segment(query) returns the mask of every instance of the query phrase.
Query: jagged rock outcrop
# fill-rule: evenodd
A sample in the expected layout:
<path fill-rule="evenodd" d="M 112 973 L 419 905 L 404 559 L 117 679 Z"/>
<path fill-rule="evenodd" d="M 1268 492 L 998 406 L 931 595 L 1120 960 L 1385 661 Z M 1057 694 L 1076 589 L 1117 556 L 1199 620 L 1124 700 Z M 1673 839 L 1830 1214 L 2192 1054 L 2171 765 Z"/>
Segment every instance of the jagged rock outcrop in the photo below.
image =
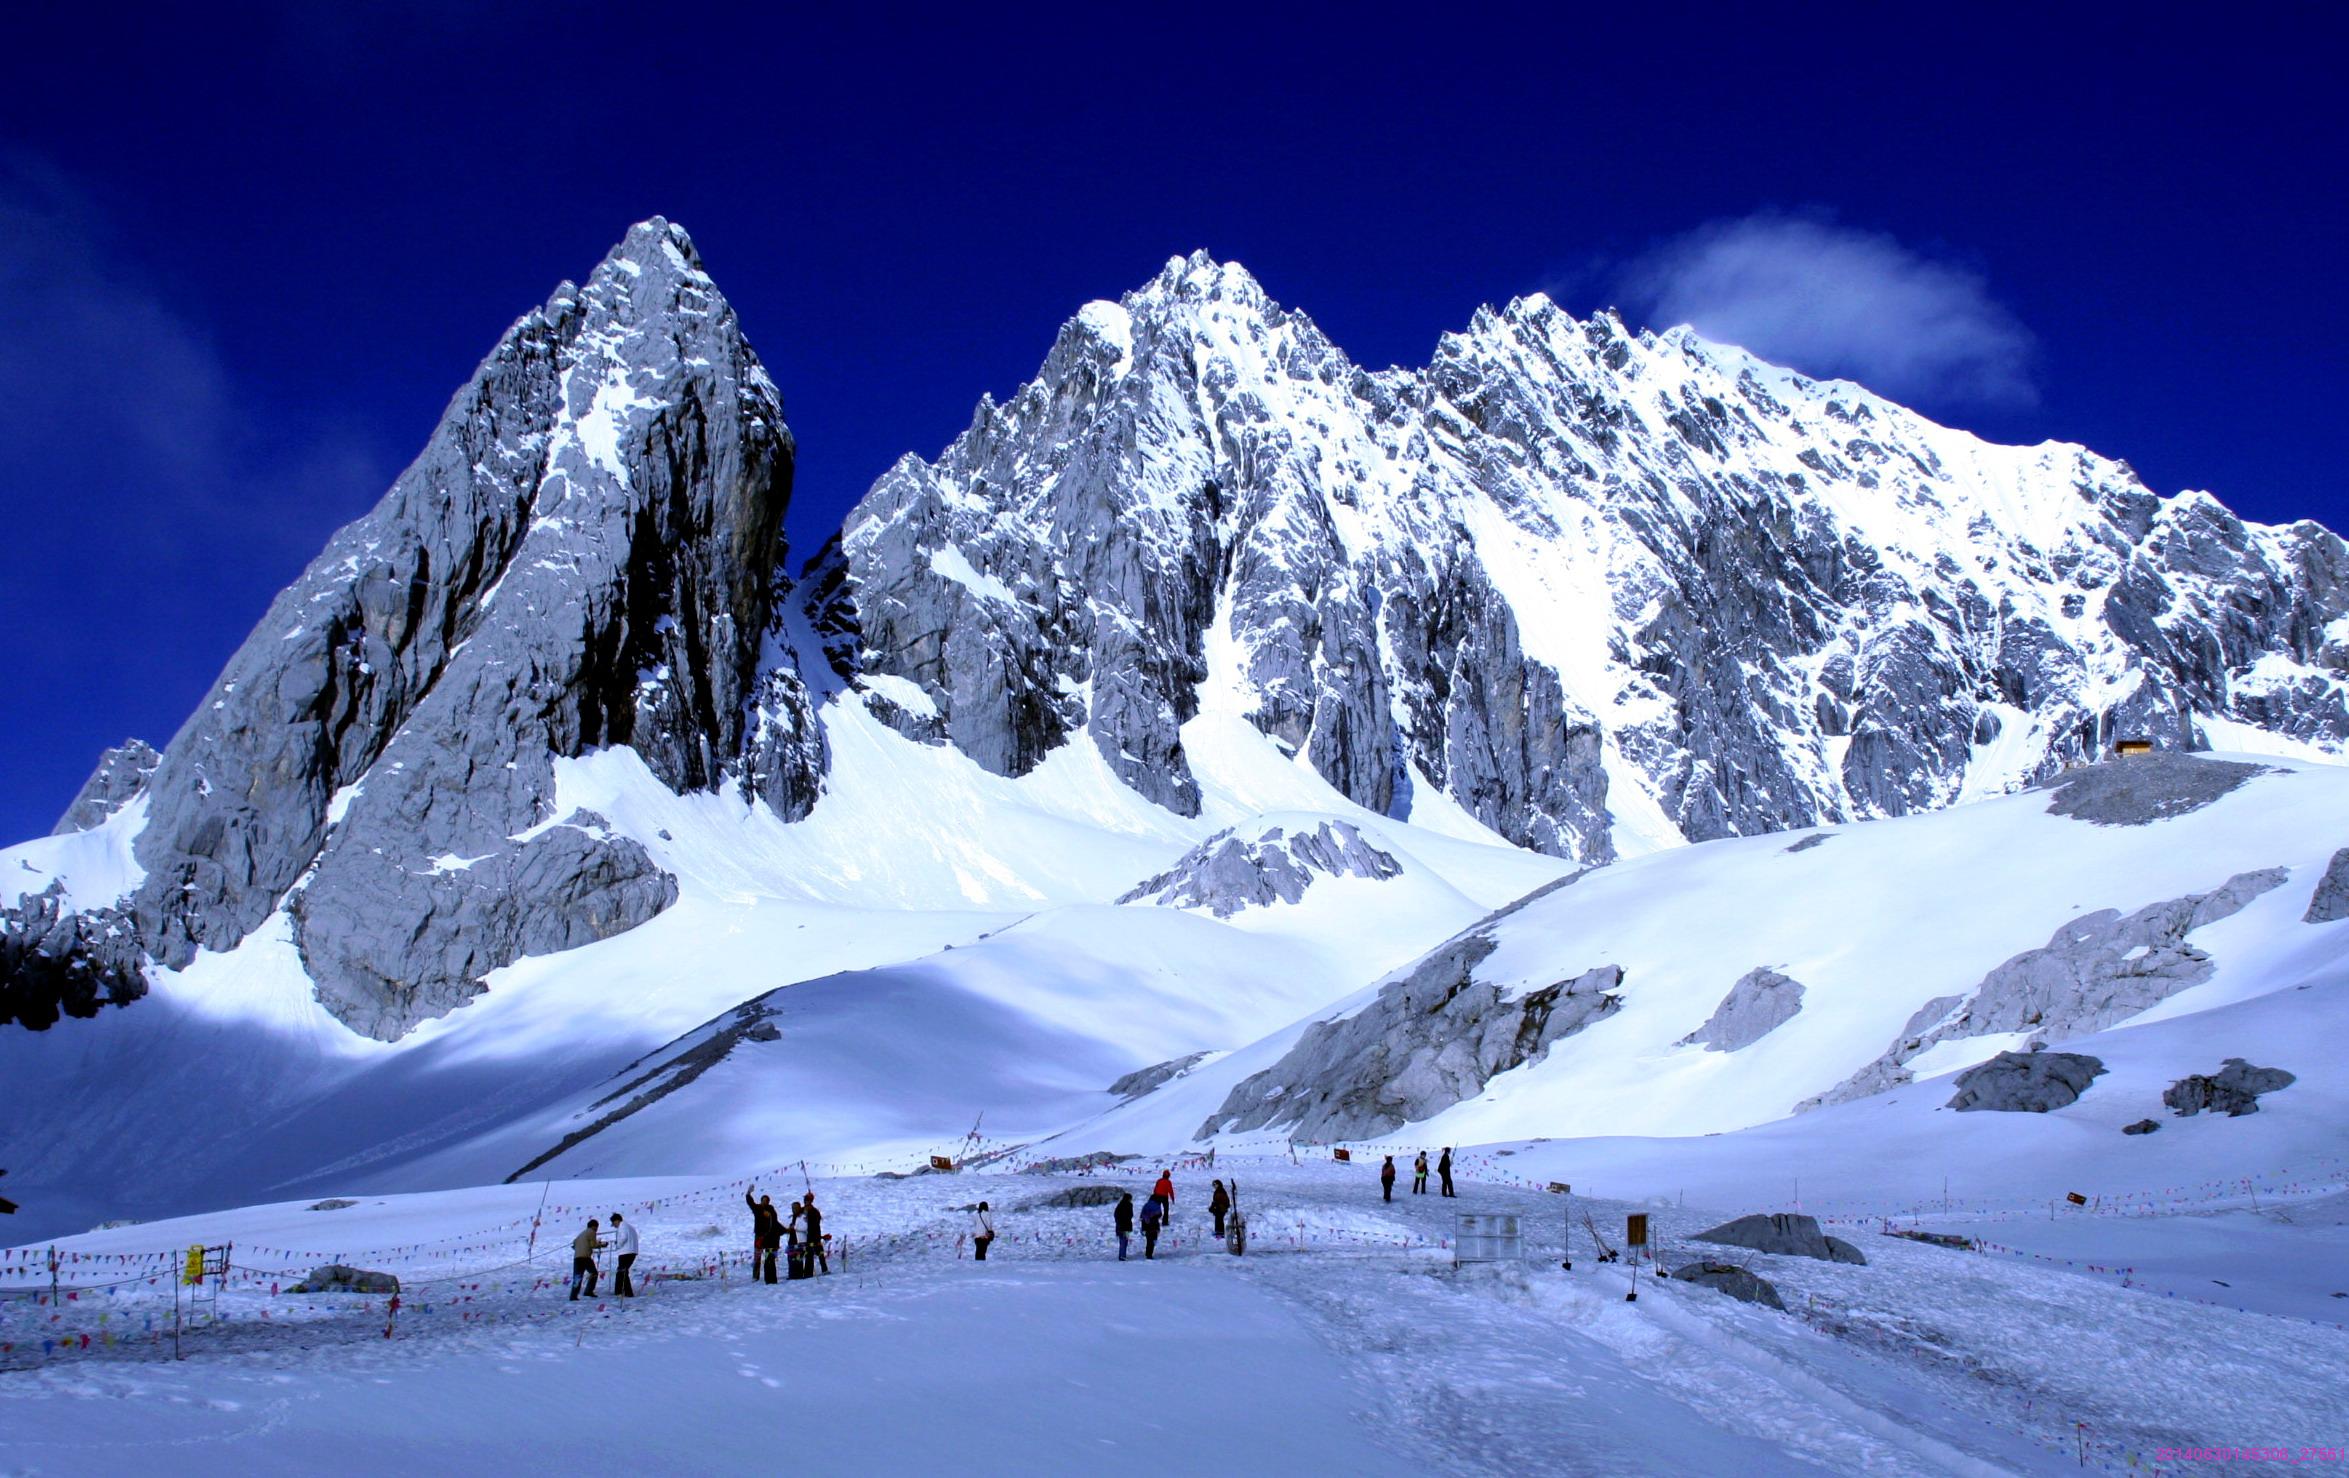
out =
<path fill-rule="evenodd" d="M 582 286 L 567 285 L 512 327 L 450 406 L 428 445 L 372 512 L 343 530 L 274 605 L 146 779 L 147 819 L 134 847 L 147 879 L 126 904 L 147 953 L 180 967 L 200 948 L 232 948 L 283 903 L 322 1003 L 360 1031 L 389 1038 L 470 998 L 485 973 L 526 953 L 566 948 L 626 930 L 666 907 L 676 889 L 637 844 L 556 812 L 553 761 L 607 745 L 631 745 L 663 782 L 683 791 L 743 778 L 785 813 L 804 812 L 810 770 L 777 735 L 815 728 L 804 686 L 761 667 L 775 645 L 781 524 L 793 452 L 777 393 L 683 231 L 657 219 L 636 227 Z"/>
<path fill-rule="evenodd" d="M 1200 1128 L 1200 1138 L 1286 1124 L 1295 1137 L 1310 1139 L 1370 1139 L 1429 1117 L 1480 1093 L 1492 1077 L 1545 1056 L 1552 1044 L 1619 1010 L 1623 971 L 1614 965 L 1598 966 L 1566 980 L 1513 997 L 1474 978 L 1474 967 L 1496 948 L 1488 923 L 1455 938 L 1382 987 L 1371 1002 L 1354 1013 L 1313 1024 L 1275 1065 L 1236 1084 L 1220 1109 Z"/>
<path fill-rule="evenodd" d="M 147 782 L 161 760 L 152 746 L 135 738 L 104 752 L 94 771 L 54 829 L 52 835 L 64 835 L 88 830 L 104 822 L 145 791 Z"/>
<path fill-rule="evenodd" d="M 1945 1106 L 1962 1112 L 1983 1111 L 2044 1113 L 2074 1103 L 2105 1070 L 2102 1060 L 2087 1055 L 2044 1051 L 2018 1052 L 2009 1051 L 1956 1075 L 1957 1092 Z"/>
<path fill-rule="evenodd" d="M 1207 1052 L 1198 1052 L 1143 1068 L 1121 1076 L 1110 1084 L 1107 1091 L 1122 1098 L 1132 1099 L 1142 1096 L 1184 1074 L 1211 1055 Z"/>
<path fill-rule="evenodd" d="M 146 994 L 145 956 L 135 924 L 117 909 L 67 910 L 63 887 L 54 883 L 40 893 L 20 896 L 14 906 L 0 907 L 0 1026 L 16 1023 L 34 1030 L 45 1030 L 64 1016 L 88 1019 L 106 1005 L 124 1006 Z"/>
<path fill-rule="evenodd" d="M 1233 828 L 1220 832 L 1184 855 L 1172 868 L 1141 883 L 1117 900 L 1121 904 L 1148 903 L 1171 907 L 1204 909 L 1223 919 L 1247 908 L 1300 901 L 1317 876 L 1389 879 L 1402 875 L 1402 865 L 1394 856 L 1371 843 L 1351 823 L 1330 820 L 1308 831 L 1275 825 L 1248 839 Z"/>
<path fill-rule="evenodd" d="M 1698 1030 L 1679 1040 L 1679 1045 L 1703 1044 L 1708 1050 L 1735 1051 L 1750 1045 L 1795 1016 L 1801 1008 L 1805 988 L 1798 982 L 1766 967 L 1758 967 L 1737 980 L 1712 1015 Z"/>
<path fill-rule="evenodd" d="M 2234 1117 L 2257 1113 L 2259 1096 L 2285 1088 L 2296 1082 L 2296 1075 L 2280 1069 L 2254 1067 L 2241 1058 L 2228 1058 L 2217 1075 L 2191 1075 L 2172 1084 L 2163 1094 L 2163 1103 L 2182 1118 L 2208 1111 Z"/>
<path fill-rule="evenodd" d="M 2238 874 L 2211 891 L 2156 903 L 2125 916 L 2110 908 L 2084 915 L 2059 928 L 2046 946 L 2016 956 L 1990 971 L 1969 997 L 1939 997 L 1918 1011 L 1884 1054 L 1830 1092 L 1799 1106 L 1803 1109 L 1847 1101 L 1911 1081 L 1905 1063 L 1939 1041 L 2027 1031 L 2033 1044 L 2101 1031 L 2211 977 L 2216 967 L 2210 956 L 2187 941 L 2192 932 L 2233 914 L 2285 881 L 2288 871 L 2278 868 Z M 2216 761 L 2186 761 L 2196 766 L 2216 766 Z"/>
<path fill-rule="evenodd" d="M 1695 1240 L 1742 1247 L 1769 1254 L 1801 1257 L 1865 1266 L 1866 1258 L 1849 1242 L 1823 1233 L 1815 1216 L 1797 1213 L 1751 1214 L 1693 1234 Z"/>
<path fill-rule="evenodd" d="M 2332 922 L 2349 916 L 2349 847 L 2334 852 L 2313 892 L 2302 921 L 2312 924 Z"/>
<path fill-rule="evenodd" d="M 2132 736 L 2182 751 L 2201 744 L 2198 715 L 2221 715 L 2336 748 L 2349 740 L 2349 689 L 2330 654 L 2349 648 L 2349 549 L 2318 526 L 2251 527 L 2202 494 L 2158 499 L 2125 466 L 2072 447 L 1999 448 L 1947 431 L 1851 385 L 1809 381 L 1685 333 L 1635 334 L 1609 314 L 1578 321 L 1538 295 L 1477 313 L 1424 370 L 1366 373 L 1240 268 L 1195 255 L 1119 301 L 1089 304 L 1063 328 L 1037 377 L 1006 402 L 982 401 L 969 429 L 933 461 L 907 457 L 851 513 L 840 546 L 860 668 L 911 682 L 936 710 L 923 724 L 997 773 L 1020 774 L 1081 730 L 1126 783 L 1181 812 L 1198 807 L 1181 726 L 1200 711 L 1239 713 L 1366 808 L 1397 815 L 1433 785 L 1512 841 L 1593 863 L 1614 855 L 1612 786 L 1636 786 L 1691 840 L 1911 811 L 2050 778 Z"/>

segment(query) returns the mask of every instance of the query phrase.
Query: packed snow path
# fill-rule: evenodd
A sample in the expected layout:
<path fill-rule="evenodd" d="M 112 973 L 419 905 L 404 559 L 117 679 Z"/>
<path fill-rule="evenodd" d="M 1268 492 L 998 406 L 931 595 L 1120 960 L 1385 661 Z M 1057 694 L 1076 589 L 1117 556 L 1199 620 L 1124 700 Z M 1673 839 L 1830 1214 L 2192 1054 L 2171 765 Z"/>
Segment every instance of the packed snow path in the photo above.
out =
<path fill-rule="evenodd" d="M 1644 1279 L 1632 1304 L 1621 1264 L 1599 1264 L 1578 1228 L 1573 1272 L 1558 1269 L 1559 1197 L 1465 1180 L 1458 1200 L 1408 1194 L 1382 1204 L 1371 1168 L 1227 1162 L 1251 1214 L 1250 1255 L 1231 1259 L 1205 1238 L 1206 1171 L 1180 1173 L 1176 1222 L 1155 1263 L 1115 1263 L 1107 1207 L 1034 1208 L 1078 1185 L 1147 1185 L 1151 1170 L 1083 1177 L 1002 1174 L 821 1181 L 816 1191 L 850 1252 L 829 1279 L 745 1287 L 741 1190 L 646 1181 L 566 1183 L 564 1215 L 549 1219 L 535 1267 L 463 1274 L 504 1260 L 486 1226 L 531 1213 L 539 1187 L 504 1187 L 382 1200 L 331 1212 L 263 1207 L 79 1238 L 86 1250 L 286 1239 L 290 1227 L 400 1243 L 390 1256 L 352 1256 L 411 1280 L 396 1319 L 382 1298 L 292 1296 L 234 1283 L 179 1363 L 145 1323 L 170 1309 L 167 1280 L 50 1306 L 15 1295 L 0 1305 L 13 1368 L 0 1383 L 0 1472 L 226 1472 L 410 1470 L 421 1460 L 540 1473 L 613 1460 L 682 1473 L 782 1464 L 824 1473 L 937 1467 L 1072 1473 L 1142 1461 L 1169 1472 L 2008 1472 L 2170 1469 L 2158 1453 L 2175 1445 L 2338 1447 L 2349 1430 L 2345 1337 L 2336 1329 L 2165 1298 L 2054 1268 L 1865 1235 L 1866 1268 L 1721 1250 L 1778 1283 L 1788 1314 L 1742 1305 L 1706 1289 Z M 562 1244 L 594 1207 L 618 1205 L 643 1229 L 645 1298 L 567 1302 Z M 1443 1244 L 1461 1210 L 1520 1212 L 1529 1252 L 1522 1266 L 1454 1269 Z M 1669 1263 L 1700 1253 L 1687 1238 L 1717 1213 L 1651 1207 Z M 984 1268 L 969 1260 L 964 1204 L 990 1200 L 1002 1237 Z M 118 1340 L 28 1358 L 32 1340 L 96 1321 Z M 1611 1238 L 1627 1207 L 1590 1203 Z M 653 1282 L 659 1268 L 725 1275 Z"/>

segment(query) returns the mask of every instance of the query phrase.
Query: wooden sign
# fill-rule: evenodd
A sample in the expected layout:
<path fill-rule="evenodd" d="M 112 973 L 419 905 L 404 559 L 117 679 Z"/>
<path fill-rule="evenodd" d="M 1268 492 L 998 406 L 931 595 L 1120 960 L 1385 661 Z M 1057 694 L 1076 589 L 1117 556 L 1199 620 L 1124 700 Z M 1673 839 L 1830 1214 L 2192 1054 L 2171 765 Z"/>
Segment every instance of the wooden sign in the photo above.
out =
<path fill-rule="evenodd" d="M 1350 1163 L 1350 1150 L 1342 1148 L 1333 1148 L 1333 1156 L 1336 1161 Z"/>
<path fill-rule="evenodd" d="M 1648 1243 L 1648 1213 L 1629 1213 L 1626 1218 L 1626 1242 L 1629 1247 L 1645 1247 Z"/>
<path fill-rule="evenodd" d="M 2088 1198 L 2080 1193 L 2068 1193 L 2066 1199 L 2070 1204 L 2081 1206 L 2088 1204 Z"/>
<path fill-rule="evenodd" d="M 956 1167 L 954 1163 L 949 1157 L 938 1155 L 933 1155 L 929 1157 L 930 1168 L 934 1171 L 952 1172 Z"/>
<path fill-rule="evenodd" d="M 1559 1194 L 1570 1194 L 1572 1188 L 1568 1182 L 1548 1182 L 1547 1188 L 1548 1192 Z"/>

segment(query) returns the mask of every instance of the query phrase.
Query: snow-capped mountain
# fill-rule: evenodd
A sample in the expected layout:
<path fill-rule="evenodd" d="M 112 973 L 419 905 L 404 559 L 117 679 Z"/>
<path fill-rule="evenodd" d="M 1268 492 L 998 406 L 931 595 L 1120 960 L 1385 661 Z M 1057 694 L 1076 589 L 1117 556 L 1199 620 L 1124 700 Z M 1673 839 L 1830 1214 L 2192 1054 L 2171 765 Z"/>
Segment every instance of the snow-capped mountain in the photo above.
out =
<path fill-rule="evenodd" d="M 110 751 L 53 835 L 0 853 L 0 1021 L 1 1068 L 31 1105 L 0 1128 L 0 1160 L 95 1207 L 125 1184 L 159 1205 L 351 1176 L 411 1185 L 720 1160 L 788 1124 L 836 1152 L 923 1144 L 990 1102 L 1023 1134 L 1164 1145 L 1231 1133 L 1549 1132 L 1558 1102 L 1530 1089 L 1602 1042 L 1721 1090 L 1688 1124 L 1730 1128 L 1928 1078 L 1994 1038 L 2103 1031 L 2170 1000 L 2108 979 L 2085 996 L 2051 930 L 2076 923 L 2129 975 L 2195 984 L 2196 929 L 2264 911 L 2342 836 L 2334 787 L 2235 867 L 2048 917 L 1995 890 L 1916 926 L 1964 959 L 1890 993 L 1809 965 L 1790 938 L 1660 989 L 1655 959 L 1576 946 L 1506 979 L 1481 962 L 1518 928 L 1600 932 L 1581 899 L 1698 934 L 1722 849 L 1780 850 L 1772 831 L 1908 817 L 1870 835 L 1919 839 L 1918 888 L 1948 888 L 1936 851 L 1977 833 L 1926 814 L 2049 780 L 2122 738 L 2323 759 L 2349 745 L 2349 551 L 2323 528 L 2246 526 L 2204 494 L 2155 497 L 2124 467 L 2071 446 L 1994 447 L 1845 384 L 1813 382 L 1679 332 L 1649 336 L 1533 298 L 1481 313 L 1422 370 L 1363 371 L 1237 267 L 1194 256 L 1064 326 L 1039 375 L 931 460 L 901 460 L 796 577 L 781 545 L 793 447 L 778 393 L 683 231 L 654 219 L 506 333 L 402 478 L 280 597 L 172 743 Z M 1847 898 L 1792 856 L 1753 875 L 1791 928 L 1848 933 Z M 1386 1021 L 1385 994 L 1411 971 L 1452 972 L 1445 1016 Z M 197 1101 L 225 1137 L 194 1153 L 170 1132 Z M 2038 948 L 2051 955 L 1994 987 L 1990 967 Z M 2047 991 L 2102 1003 L 2051 1024 Z"/>

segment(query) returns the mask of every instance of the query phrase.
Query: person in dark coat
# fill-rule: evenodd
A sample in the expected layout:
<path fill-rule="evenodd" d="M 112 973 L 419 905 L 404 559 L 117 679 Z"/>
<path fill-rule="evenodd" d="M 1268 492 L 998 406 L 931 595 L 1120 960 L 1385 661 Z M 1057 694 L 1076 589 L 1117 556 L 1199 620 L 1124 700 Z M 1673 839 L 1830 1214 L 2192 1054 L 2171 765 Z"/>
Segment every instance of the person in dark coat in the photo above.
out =
<path fill-rule="evenodd" d="M 797 1216 L 805 1241 L 806 1254 L 811 1256 L 823 1273 L 829 1273 L 828 1258 L 822 1230 L 823 1215 L 816 1205 L 814 1193 L 810 1189 L 797 1209 Z"/>
<path fill-rule="evenodd" d="M 574 1258 L 569 1299 L 576 1302 L 580 1297 L 583 1281 L 587 1297 L 594 1298 L 598 1276 L 594 1253 L 608 1244 L 599 1236 L 599 1221 L 591 1217 L 583 1230 L 573 1239 Z"/>
<path fill-rule="evenodd" d="M 1130 1192 L 1123 1192 L 1113 1211 L 1113 1222 L 1118 1244 L 1118 1260 L 1127 1260 L 1130 1241 L 1135 1219 L 1135 1209 Z"/>
<path fill-rule="evenodd" d="M 1391 1203 L 1393 1186 L 1397 1176 L 1397 1172 L 1392 1155 L 1387 1155 L 1384 1159 L 1379 1176 L 1382 1187 L 1383 1200 Z"/>
<path fill-rule="evenodd" d="M 1164 1219 L 1164 1203 L 1155 1194 L 1146 1200 L 1141 1212 L 1141 1228 L 1145 1244 L 1145 1259 L 1154 1259 L 1155 1247 Z"/>
<path fill-rule="evenodd" d="M 752 1266 L 752 1281 L 762 1280 L 771 1285 L 778 1282 L 776 1259 L 782 1240 L 783 1227 L 781 1217 L 772 1206 L 771 1197 L 756 1195 L 754 1186 L 745 1196 L 746 1205 L 754 1216 L 754 1254 Z"/>
<path fill-rule="evenodd" d="M 1441 1185 L 1441 1195 L 1445 1197 L 1455 1197 L 1452 1170 L 1452 1152 L 1450 1147 L 1443 1147 L 1438 1162 L 1438 1169 Z"/>
<path fill-rule="evenodd" d="M 1219 1179 L 1212 1182 L 1212 1191 L 1208 1209 L 1212 1217 L 1215 1238 L 1221 1239 L 1225 1234 L 1225 1219 L 1232 1203 L 1223 1183 Z"/>
<path fill-rule="evenodd" d="M 996 1234 L 989 1203 L 982 1200 L 977 1205 L 973 1216 L 972 1239 L 975 1260 L 985 1261 Z"/>
<path fill-rule="evenodd" d="M 1426 1193 L 1429 1171 L 1429 1161 L 1423 1149 L 1416 1153 L 1412 1194 L 1422 1194 Z"/>

